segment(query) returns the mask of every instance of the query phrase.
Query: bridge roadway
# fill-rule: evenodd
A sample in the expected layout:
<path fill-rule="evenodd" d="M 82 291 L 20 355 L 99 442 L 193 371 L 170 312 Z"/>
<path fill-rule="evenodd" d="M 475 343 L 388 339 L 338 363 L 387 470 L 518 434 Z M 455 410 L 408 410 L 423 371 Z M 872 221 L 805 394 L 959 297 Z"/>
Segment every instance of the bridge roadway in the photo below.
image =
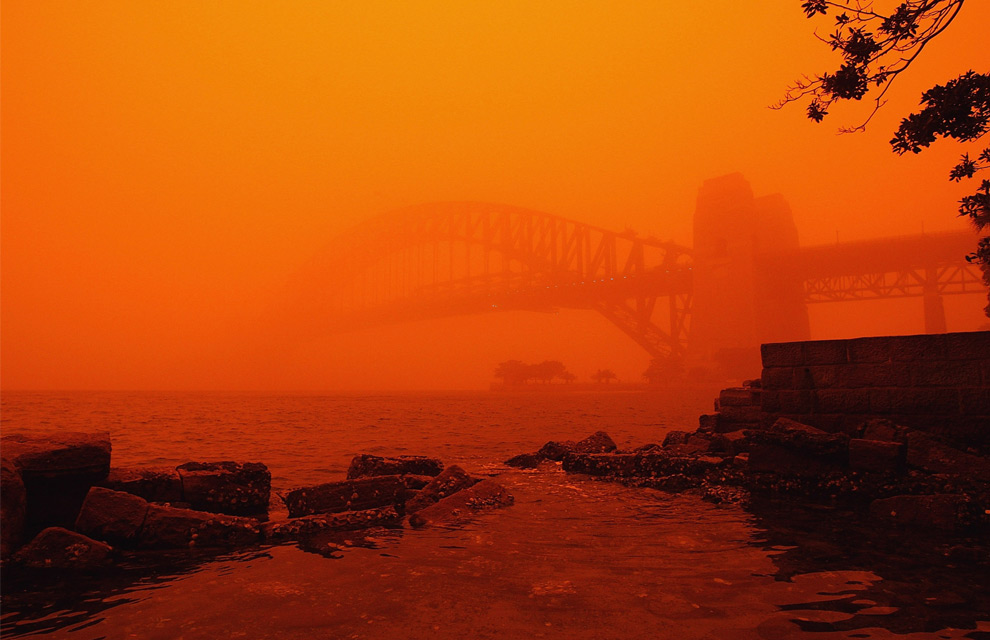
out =
<path fill-rule="evenodd" d="M 686 355 L 694 274 L 691 248 L 629 232 L 617 232 L 520 207 L 472 202 L 450 202 L 415 206 L 375 218 L 345 233 L 299 275 L 300 299 L 325 332 L 424 318 L 518 310 L 550 311 L 559 308 L 593 309 L 600 312 L 656 358 Z M 773 296 L 775 291 L 803 291 L 803 303 L 814 303 L 913 296 L 925 297 L 926 323 L 932 331 L 945 331 L 941 295 L 985 292 L 978 268 L 963 259 L 976 245 L 976 234 L 958 231 L 811 247 L 754 256 L 755 296 Z M 783 279 L 791 283 L 799 278 L 802 287 L 774 286 Z M 312 296 L 313 283 L 319 283 L 323 296 Z"/>

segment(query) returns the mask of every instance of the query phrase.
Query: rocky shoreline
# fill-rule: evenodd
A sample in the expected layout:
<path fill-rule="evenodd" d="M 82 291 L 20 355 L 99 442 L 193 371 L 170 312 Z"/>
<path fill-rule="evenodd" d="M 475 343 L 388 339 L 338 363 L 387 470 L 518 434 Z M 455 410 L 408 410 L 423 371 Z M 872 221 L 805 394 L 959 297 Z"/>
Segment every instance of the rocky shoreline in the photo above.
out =
<path fill-rule="evenodd" d="M 271 475 L 264 463 L 191 462 L 172 468 L 112 468 L 110 434 L 66 432 L 47 436 L 4 435 L 1 441 L 3 448 L 0 523 L 2 562 L 35 569 L 90 570 L 106 567 L 130 553 L 160 553 L 206 549 L 224 551 L 287 541 L 305 542 L 314 535 L 376 527 L 422 527 L 456 522 L 482 512 L 513 504 L 513 497 L 494 480 L 473 478 L 457 465 L 446 466 L 438 459 L 419 456 L 382 457 L 364 454 L 354 458 L 344 480 L 293 489 L 281 495 L 272 495 Z"/>

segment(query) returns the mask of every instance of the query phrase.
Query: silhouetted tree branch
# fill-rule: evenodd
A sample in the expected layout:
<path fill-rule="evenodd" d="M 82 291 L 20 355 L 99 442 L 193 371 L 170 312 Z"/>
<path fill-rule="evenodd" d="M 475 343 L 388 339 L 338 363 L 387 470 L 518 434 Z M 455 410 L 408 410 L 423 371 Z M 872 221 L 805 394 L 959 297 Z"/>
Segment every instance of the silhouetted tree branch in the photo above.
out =
<path fill-rule="evenodd" d="M 859 125 L 839 128 L 842 133 L 862 131 L 886 101 L 886 95 L 895 79 L 911 66 L 931 40 L 943 33 L 959 14 L 966 0 L 908 0 L 900 3 L 890 13 L 876 10 L 873 3 L 861 0 L 805 0 L 801 7 L 808 18 L 832 17 L 835 30 L 825 37 L 814 34 L 842 56 L 842 62 L 837 70 L 812 77 L 805 76 L 790 86 L 781 100 L 770 108 L 778 109 L 792 102 L 807 100 L 807 116 L 816 122 L 821 122 L 835 102 L 841 100 L 860 100 L 875 90 L 872 110 Z M 903 119 L 891 143 L 894 153 L 918 153 L 940 137 L 951 138 L 963 143 L 978 141 L 990 131 L 990 73 L 978 73 L 970 70 L 944 84 L 934 86 L 921 96 L 922 110 Z M 990 180 L 984 179 L 974 193 L 959 200 L 959 215 L 968 217 L 979 231 L 990 229 Z M 948 175 L 954 181 L 973 178 L 977 172 L 990 167 L 990 146 L 979 151 L 974 160 L 966 152 Z M 983 236 L 974 252 L 966 258 L 980 265 L 985 283 L 990 289 L 990 237 Z M 984 311 L 990 316 L 990 303 Z"/>

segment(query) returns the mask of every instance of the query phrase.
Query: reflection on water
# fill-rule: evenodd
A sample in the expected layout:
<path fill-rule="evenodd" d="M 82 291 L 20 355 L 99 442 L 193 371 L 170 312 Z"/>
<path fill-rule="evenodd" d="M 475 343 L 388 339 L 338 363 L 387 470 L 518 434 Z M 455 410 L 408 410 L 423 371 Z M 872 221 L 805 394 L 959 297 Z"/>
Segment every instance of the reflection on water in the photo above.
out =
<path fill-rule="evenodd" d="M 979 547 L 964 541 L 946 542 L 862 528 L 846 513 L 757 502 L 747 507 L 709 504 L 692 495 L 673 495 L 563 474 L 555 467 L 532 472 L 507 469 L 494 461 L 533 448 L 549 437 L 572 437 L 599 428 L 607 412 L 620 447 L 661 439 L 665 419 L 650 416 L 656 401 L 634 397 L 509 400 L 501 411 L 490 395 L 469 402 L 418 398 L 420 415 L 432 414 L 431 426 L 411 435 L 395 425 L 373 437 L 354 436 L 340 448 L 386 447 L 393 438 L 408 450 L 421 435 L 462 434 L 443 443 L 426 440 L 425 453 L 446 447 L 466 453 L 462 457 L 443 456 L 450 462 L 466 462 L 473 473 L 497 475 L 516 497 L 516 505 L 459 527 L 418 530 L 375 530 L 318 536 L 304 542 L 218 556 L 134 556 L 109 574 L 68 579 L 5 570 L 2 621 L 4 637 L 97 638 L 552 638 L 890 638 L 990 638 L 990 577 Z M 323 445 L 327 467 L 336 469 L 349 454 L 330 453 L 340 441 Z M 582 414 L 594 415 L 578 425 L 557 426 Z M 470 445 L 480 440 L 491 444 L 480 451 Z M 463 419 L 474 405 L 473 420 Z"/>

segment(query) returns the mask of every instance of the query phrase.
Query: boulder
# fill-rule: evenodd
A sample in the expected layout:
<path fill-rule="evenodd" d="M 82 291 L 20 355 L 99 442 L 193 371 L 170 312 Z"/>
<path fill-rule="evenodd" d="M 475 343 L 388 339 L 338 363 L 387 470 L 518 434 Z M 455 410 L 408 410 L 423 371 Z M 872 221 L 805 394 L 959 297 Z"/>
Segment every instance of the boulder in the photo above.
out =
<path fill-rule="evenodd" d="M 450 465 L 414 496 L 405 503 L 405 513 L 411 514 L 421 510 L 463 489 L 473 486 L 477 481 L 457 465 Z"/>
<path fill-rule="evenodd" d="M 0 462 L 0 560 L 7 560 L 23 541 L 26 512 L 26 489 L 20 474 L 12 462 L 4 458 Z"/>
<path fill-rule="evenodd" d="M 14 556 L 14 561 L 25 566 L 34 568 L 67 569 L 85 570 L 103 567 L 110 562 L 112 549 L 109 545 L 61 527 L 50 527 L 43 530 Z"/>
<path fill-rule="evenodd" d="M 175 468 L 163 467 L 141 468 L 133 468 L 111 467 L 107 478 L 98 484 L 99 486 L 116 491 L 126 492 L 140 497 L 150 502 L 173 503 L 179 503 L 184 501 L 182 494 L 182 483 L 179 473 Z"/>
<path fill-rule="evenodd" d="M 437 476 L 445 467 L 439 459 L 422 456 L 409 456 L 383 457 L 367 454 L 362 454 L 353 458 L 347 472 L 347 479 L 353 479 L 365 477 L 410 474 L 428 476 Z"/>
<path fill-rule="evenodd" d="M 705 435 L 697 433 L 689 434 L 684 442 L 679 444 L 672 444 L 664 448 L 666 453 L 676 456 L 685 456 L 699 454 L 708 452 L 712 441 Z"/>
<path fill-rule="evenodd" d="M 86 497 L 75 524 L 76 530 L 89 536 L 118 545 L 126 546 L 134 543 L 145 521 L 149 508 L 149 503 L 141 497 L 132 494 L 99 487 L 92 487 Z"/>
<path fill-rule="evenodd" d="M 924 432 L 916 431 L 909 431 L 906 436 L 906 443 L 907 447 L 906 460 L 908 465 L 925 470 L 932 473 L 960 475 L 968 478 L 986 481 L 990 481 L 990 459 L 961 451 L 945 444 Z"/>
<path fill-rule="evenodd" d="M 905 447 L 902 443 L 889 441 L 861 439 L 850 439 L 849 444 L 849 468 L 868 471 L 887 472 L 895 472 L 903 469 L 905 461 Z"/>
<path fill-rule="evenodd" d="M 875 500 L 869 505 L 870 516 L 898 525 L 949 530 L 956 528 L 960 521 L 960 512 L 965 502 L 965 497 L 960 494 L 932 494 L 928 495 L 903 495 Z"/>
<path fill-rule="evenodd" d="M 381 508 L 359 511 L 353 511 L 330 514 L 315 514 L 261 525 L 262 536 L 267 541 L 294 540 L 329 531 L 339 531 L 359 529 L 380 526 L 395 526 L 401 521 L 401 517 L 395 507 L 389 506 Z"/>
<path fill-rule="evenodd" d="M 434 479 L 431 476 L 421 475 L 406 474 L 401 476 L 401 478 L 406 487 L 411 491 L 415 491 L 420 490 L 430 483 Z"/>
<path fill-rule="evenodd" d="M 295 489 L 284 496 L 290 518 L 321 513 L 332 513 L 351 510 L 357 511 L 404 504 L 409 492 L 399 475 L 391 475 L 355 479 L 328 483 Z"/>
<path fill-rule="evenodd" d="M 41 435 L 10 434 L 0 438 L 3 453 L 19 472 L 25 486 L 26 498 L 25 526 L 28 531 L 36 531 L 49 526 L 71 527 L 89 487 L 105 478 L 109 472 L 111 448 L 109 433 L 59 432 Z"/>
<path fill-rule="evenodd" d="M 745 429 L 725 433 L 713 434 L 708 450 L 714 453 L 729 455 L 733 455 L 747 451 L 749 447 L 749 441 L 745 434 Z"/>
<path fill-rule="evenodd" d="M 528 453 L 515 456 L 505 461 L 505 465 L 512 467 L 523 469 L 530 469 L 538 467 L 542 459 L 536 454 L 530 454 Z"/>
<path fill-rule="evenodd" d="M 666 434 L 662 443 L 663 448 L 668 446 L 686 444 L 691 434 L 687 432 L 678 430 L 673 430 Z"/>
<path fill-rule="evenodd" d="M 598 431 L 584 439 L 579 441 L 572 447 L 571 452 L 581 454 L 606 453 L 614 451 L 618 448 L 615 443 L 608 434 L 603 431 Z"/>
<path fill-rule="evenodd" d="M 208 513 L 187 509 L 183 509 L 151 504 L 149 508 L 137 540 L 137 547 L 145 549 L 175 549 L 192 547 L 211 548 L 232 548 L 251 545 L 259 542 L 261 533 L 258 521 L 250 518 Z"/>
<path fill-rule="evenodd" d="M 877 441 L 898 442 L 904 442 L 906 434 L 908 430 L 886 419 L 880 418 L 873 418 L 866 421 L 863 426 L 863 430 L 862 439 Z"/>
<path fill-rule="evenodd" d="M 489 479 L 485 479 L 470 487 L 445 498 L 411 516 L 409 520 L 410 524 L 415 527 L 455 522 L 475 515 L 482 512 L 513 504 L 513 497 L 499 484 Z"/>
<path fill-rule="evenodd" d="M 801 455 L 812 457 L 825 464 L 844 465 L 848 456 L 848 447 L 849 435 L 842 433 L 831 433 L 785 418 L 780 418 L 767 430 L 747 430 L 743 433 L 752 444 L 767 444 L 774 445 Z"/>
<path fill-rule="evenodd" d="M 562 466 L 563 470 L 570 473 L 581 473 L 594 476 L 605 476 L 628 477 L 636 475 L 639 461 L 645 454 L 633 453 L 622 454 L 602 453 L 600 454 L 570 454 L 564 458 Z"/>
<path fill-rule="evenodd" d="M 260 463 L 241 463 L 227 461 L 206 463 L 191 462 L 175 467 L 181 479 L 183 501 L 189 504 L 192 509 L 231 515 L 249 515 L 262 514 L 267 511 L 270 500 L 271 474 L 265 465 Z"/>
<path fill-rule="evenodd" d="M 562 461 L 567 454 L 573 452 L 576 443 L 573 441 L 565 441 L 561 442 L 553 441 L 548 441 L 535 455 L 542 460 Z"/>

